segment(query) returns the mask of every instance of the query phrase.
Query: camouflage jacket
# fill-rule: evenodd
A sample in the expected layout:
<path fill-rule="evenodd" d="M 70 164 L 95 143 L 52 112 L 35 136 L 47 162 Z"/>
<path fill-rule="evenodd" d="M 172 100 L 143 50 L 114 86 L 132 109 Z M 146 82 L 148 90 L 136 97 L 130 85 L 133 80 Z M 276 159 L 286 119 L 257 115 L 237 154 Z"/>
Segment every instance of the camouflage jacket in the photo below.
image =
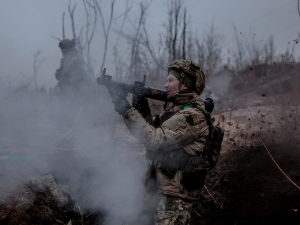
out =
<path fill-rule="evenodd" d="M 153 126 L 142 117 L 138 110 L 133 107 L 127 111 L 123 117 L 126 125 L 133 135 L 145 145 L 147 149 L 151 150 L 158 153 L 160 152 L 171 151 L 181 147 L 191 156 L 201 155 L 204 149 L 207 137 L 209 133 L 209 126 L 203 113 L 198 109 L 191 107 L 183 109 L 183 106 L 197 104 L 204 108 L 205 106 L 203 101 L 200 96 L 194 93 L 190 93 L 186 94 L 177 94 L 174 102 L 166 106 L 164 112 L 160 114 L 160 127 L 156 128 Z M 195 200 L 199 198 L 200 190 L 190 191 L 186 190 L 183 185 L 179 184 L 182 178 L 182 171 L 178 170 L 174 178 L 170 178 L 162 173 L 160 167 L 160 161 L 159 154 L 155 154 L 159 156 L 155 158 L 156 162 L 156 174 L 159 191 L 165 194 L 179 197 L 191 200 Z"/>
<path fill-rule="evenodd" d="M 75 48 L 74 50 L 70 50 L 61 60 L 60 68 L 56 71 L 55 75 L 57 80 L 58 80 L 58 87 L 63 88 L 63 89 L 68 86 L 70 87 L 74 87 L 79 88 L 80 81 L 81 82 L 84 78 L 84 71 L 82 67 L 82 64 L 80 60 L 78 54 L 78 52 Z"/>

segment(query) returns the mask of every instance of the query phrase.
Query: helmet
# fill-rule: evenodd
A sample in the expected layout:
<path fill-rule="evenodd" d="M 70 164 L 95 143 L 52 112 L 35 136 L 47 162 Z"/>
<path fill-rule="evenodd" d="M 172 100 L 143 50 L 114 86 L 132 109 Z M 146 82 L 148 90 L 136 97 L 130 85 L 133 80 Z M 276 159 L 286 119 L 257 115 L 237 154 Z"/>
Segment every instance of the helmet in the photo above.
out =
<path fill-rule="evenodd" d="M 195 63 L 191 61 L 185 60 L 174 60 L 168 67 L 168 73 L 170 73 L 170 71 L 174 70 L 180 73 L 180 77 L 175 75 L 177 79 L 178 79 L 183 83 L 188 86 L 189 89 L 193 91 L 195 90 L 199 95 L 202 93 L 205 87 L 205 76 L 203 70 Z"/>
<path fill-rule="evenodd" d="M 59 47 L 62 49 L 70 49 L 74 47 L 75 46 L 75 42 L 74 38 L 73 40 L 67 39 L 63 39 L 65 40 L 61 40 L 59 43 Z"/>

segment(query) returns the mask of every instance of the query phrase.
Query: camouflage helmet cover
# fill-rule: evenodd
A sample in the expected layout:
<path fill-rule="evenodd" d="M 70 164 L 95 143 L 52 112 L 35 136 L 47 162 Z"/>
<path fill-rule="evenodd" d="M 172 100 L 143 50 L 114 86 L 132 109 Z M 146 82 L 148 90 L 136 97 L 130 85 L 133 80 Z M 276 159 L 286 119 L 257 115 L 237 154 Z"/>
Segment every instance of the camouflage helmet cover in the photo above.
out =
<path fill-rule="evenodd" d="M 70 49 L 74 47 L 75 46 L 75 42 L 74 38 L 73 40 L 68 39 L 64 39 L 59 42 L 59 47 L 62 49 Z"/>
<path fill-rule="evenodd" d="M 205 87 L 205 75 L 203 71 L 198 64 L 195 63 L 191 61 L 185 60 L 175 60 L 169 65 L 168 69 L 168 73 L 172 70 L 176 70 L 184 73 L 185 74 L 191 75 L 195 77 L 196 79 L 195 85 L 195 89 L 196 89 L 198 94 L 200 95 L 203 91 Z"/>

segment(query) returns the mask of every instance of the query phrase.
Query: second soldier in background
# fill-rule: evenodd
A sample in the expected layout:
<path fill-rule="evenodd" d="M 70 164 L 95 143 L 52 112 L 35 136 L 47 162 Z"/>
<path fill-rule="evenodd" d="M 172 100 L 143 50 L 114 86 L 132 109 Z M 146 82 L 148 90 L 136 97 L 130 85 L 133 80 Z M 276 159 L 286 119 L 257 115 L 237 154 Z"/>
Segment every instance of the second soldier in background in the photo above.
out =
<path fill-rule="evenodd" d="M 56 70 L 55 76 L 58 81 L 57 85 L 59 89 L 59 91 L 67 95 L 68 96 L 74 96 L 78 93 L 80 88 L 80 84 L 84 79 L 84 71 L 82 67 L 82 63 L 79 57 L 79 54 L 77 49 L 76 48 L 75 44 L 75 40 L 63 39 L 65 40 L 60 41 L 59 46 L 61 50 L 63 58 L 61 59 L 60 68 Z"/>

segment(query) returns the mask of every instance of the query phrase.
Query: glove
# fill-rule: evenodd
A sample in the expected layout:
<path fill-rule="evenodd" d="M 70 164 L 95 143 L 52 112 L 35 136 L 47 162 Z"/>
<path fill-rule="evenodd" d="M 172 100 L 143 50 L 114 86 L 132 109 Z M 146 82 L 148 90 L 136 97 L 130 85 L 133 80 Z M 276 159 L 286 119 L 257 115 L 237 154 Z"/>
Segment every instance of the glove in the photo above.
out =
<path fill-rule="evenodd" d="M 125 99 L 127 98 L 121 99 L 118 98 L 112 101 L 114 103 L 115 107 L 115 111 L 121 115 L 124 115 L 131 107 L 127 100 Z"/>
<path fill-rule="evenodd" d="M 133 97 L 132 106 L 134 107 L 142 114 L 143 118 L 146 118 L 151 112 L 148 102 L 148 100 L 144 97 L 142 95 L 134 94 Z"/>

